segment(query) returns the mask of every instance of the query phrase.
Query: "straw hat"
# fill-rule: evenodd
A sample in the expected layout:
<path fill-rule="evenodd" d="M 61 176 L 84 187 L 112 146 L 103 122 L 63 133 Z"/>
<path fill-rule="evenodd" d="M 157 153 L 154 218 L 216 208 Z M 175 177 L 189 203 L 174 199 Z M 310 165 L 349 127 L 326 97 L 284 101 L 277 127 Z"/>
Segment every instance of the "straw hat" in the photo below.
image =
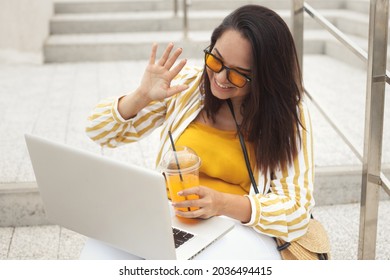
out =
<path fill-rule="evenodd" d="M 318 254 L 322 253 L 327 255 L 327 259 L 330 259 L 330 243 L 326 231 L 319 221 L 314 219 L 310 219 L 307 232 L 304 236 L 295 241 L 291 242 L 290 245 L 280 251 L 282 258 L 286 260 L 319 260 Z M 284 240 L 277 239 L 278 247 L 286 243 Z"/>

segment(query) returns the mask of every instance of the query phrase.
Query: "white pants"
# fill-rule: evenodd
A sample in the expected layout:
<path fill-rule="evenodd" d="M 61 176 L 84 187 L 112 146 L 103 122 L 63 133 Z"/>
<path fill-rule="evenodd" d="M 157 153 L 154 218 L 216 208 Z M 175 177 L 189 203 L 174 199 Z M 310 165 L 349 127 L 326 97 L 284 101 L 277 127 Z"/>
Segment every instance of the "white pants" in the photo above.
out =
<path fill-rule="evenodd" d="M 235 227 L 228 233 L 205 249 L 194 258 L 196 260 L 238 260 L 242 259 L 249 260 L 280 260 L 281 258 L 279 253 L 276 248 L 276 242 L 270 237 L 256 232 L 251 228 L 247 227 L 236 221 Z M 80 259 L 97 260 L 118 260 L 131 259 L 135 260 L 142 259 L 136 256 L 112 247 L 102 242 L 92 239 L 88 239 L 80 255 Z"/>

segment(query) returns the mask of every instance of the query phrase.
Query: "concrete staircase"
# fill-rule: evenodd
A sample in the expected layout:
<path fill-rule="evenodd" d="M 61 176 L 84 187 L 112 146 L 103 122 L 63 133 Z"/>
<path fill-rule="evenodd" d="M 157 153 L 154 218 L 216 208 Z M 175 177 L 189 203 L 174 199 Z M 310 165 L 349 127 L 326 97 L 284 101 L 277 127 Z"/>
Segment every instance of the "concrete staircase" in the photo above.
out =
<path fill-rule="evenodd" d="M 146 59 L 149 55 L 152 42 L 156 42 L 163 46 L 172 41 L 184 49 L 183 56 L 196 59 L 201 57 L 203 48 L 208 45 L 209 39 L 212 31 L 221 21 L 225 16 L 235 8 L 244 4 L 254 3 L 266 6 L 276 10 L 289 24 L 290 20 L 291 1 L 285 0 L 260 1 L 236 0 L 192 0 L 188 11 L 189 25 L 189 31 L 186 39 L 183 35 L 183 14 L 181 4 L 176 17 L 173 13 L 173 0 L 132 0 L 112 1 L 82 0 L 78 1 L 62 0 L 55 2 L 55 13 L 50 22 L 50 35 L 44 47 L 45 62 L 49 63 L 66 62 L 131 60 Z M 310 0 L 306 1 L 316 9 L 320 10 L 323 15 L 365 49 L 367 48 L 369 0 Z M 327 54 L 358 65 L 364 65 L 337 42 L 311 18 L 306 14 L 305 19 L 305 42 L 304 51 L 308 54 Z"/>

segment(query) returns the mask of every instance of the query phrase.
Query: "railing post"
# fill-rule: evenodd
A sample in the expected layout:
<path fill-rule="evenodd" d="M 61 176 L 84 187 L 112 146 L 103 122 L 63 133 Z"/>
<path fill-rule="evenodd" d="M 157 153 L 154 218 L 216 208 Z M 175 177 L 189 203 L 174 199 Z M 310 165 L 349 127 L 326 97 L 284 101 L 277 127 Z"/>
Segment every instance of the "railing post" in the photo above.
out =
<path fill-rule="evenodd" d="M 190 4 L 188 0 L 183 0 L 183 36 L 185 40 L 188 39 L 188 7 Z"/>
<path fill-rule="evenodd" d="M 178 0 L 174 0 L 174 6 L 173 4 L 174 13 L 175 18 L 178 14 Z"/>
<path fill-rule="evenodd" d="M 386 75 L 387 47 L 388 22 L 389 0 L 370 0 L 370 7 L 369 37 L 368 56 L 367 87 L 365 123 L 364 149 L 361 200 L 358 259 L 375 259 L 377 229 L 379 198 L 381 183 L 380 175 L 381 171 L 381 159 L 383 134 L 384 112 L 385 97 Z"/>
<path fill-rule="evenodd" d="M 302 71 L 303 68 L 303 53 L 304 45 L 303 33 L 304 27 L 304 1 L 302 0 L 292 0 L 291 19 L 291 26 L 292 34 L 294 38 L 299 64 L 301 68 Z"/>

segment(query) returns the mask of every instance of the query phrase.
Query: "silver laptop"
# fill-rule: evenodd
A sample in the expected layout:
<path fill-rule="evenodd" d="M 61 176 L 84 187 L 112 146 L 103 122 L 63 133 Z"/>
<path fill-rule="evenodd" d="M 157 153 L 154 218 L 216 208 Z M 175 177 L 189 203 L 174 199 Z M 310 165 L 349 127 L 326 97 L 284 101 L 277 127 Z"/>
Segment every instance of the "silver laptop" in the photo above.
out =
<path fill-rule="evenodd" d="M 164 176 L 159 172 L 121 162 L 105 157 L 27 134 L 25 137 L 38 186 L 40 191 L 46 214 L 49 221 L 89 237 L 108 243 L 114 247 L 146 259 L 190 259 L 234 227 L 234 222 L 217 216 L 208 220 L 180 219 L 173 215 L 167 197 Z M 175 241 L 173 227 L 177 235 L 185 240 Z"/>

